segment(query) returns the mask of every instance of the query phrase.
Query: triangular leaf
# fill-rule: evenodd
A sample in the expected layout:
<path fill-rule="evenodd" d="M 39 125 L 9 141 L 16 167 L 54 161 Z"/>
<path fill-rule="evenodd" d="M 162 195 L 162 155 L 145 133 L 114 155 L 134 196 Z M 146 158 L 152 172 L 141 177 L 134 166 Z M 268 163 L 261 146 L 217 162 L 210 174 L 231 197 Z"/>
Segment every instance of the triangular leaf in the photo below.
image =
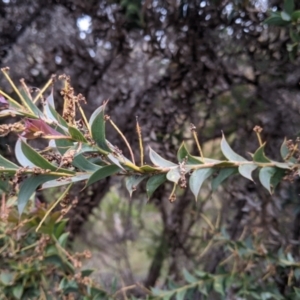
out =
<path fill-rule="evenodd" d="M 252 177 L 252 173 L 257 167 L 257 165 L 253 164 L 243 164 L 239 166 L 238 170 L 241 175 L 250 180 L 253 181 Z"/>
<path fill-rule="evenodd" d="M 152 178 L 151 176 L 147 182 L 146 188 L 148 199 L 150 199 L 150 198 L 154 192 L 160 185 L 166 181 L 166 174 L 159 174 L 157 175 L 153 175 Z"/>
<path fill-rule="evenodd" d="M 237 172 L 237 169 L 235 168 L 224 168 L 223 170 L 222 168 L 217 177 L 215 177 L 212 181 L 212 191 L 215 191 L 219 185 L 231 175 Z"/>
<path fill-rule="evenodd" d="M 246 161 L 246 159 L 234 152 L 229 145 L 226 140 L 224 134 L 222 135 L 221 148 L 222 152 L 227 159 L 231 161 Z"/>
<path fill-rule="evenodd" d="M 189 182 L 190 188 L 195 197 L 196 201 L 197 200 L 201 187 L 203 183 L 207 178 L 213 174 L 214 170 L 213 168 L 204 168 L 202 169 L 198 169 L 194 171 L 189 180 Z"/>
<path fill-rule="evenodd" d="M 86 187 L 98 181 L 114 174 L 121 170 L 118 166 L 114 165 L 109 165 L 101 168 L 93 173 L 88 180 Z"/>
<path fill-rule="evenodd" d="M 201 158 L 197 158 L 191 155 L 188 151 L 184 142 L 183 142 L 179 148 L 177 154 L 177 158 L 179 162 L 181 162 L 185 159 L 187 159 L 186 162 L 188 164 L 202 164 Z"/>
<path fill-rule="evenodd" d="M 179 167 L 175 167 L 177 168 L 172 168 L 167 174 L 167 179 L 172 182 L 177 183 L 178 183 L 179 180 L 181 176 L 180 172 Z"/>
<path fill-rule="evenodd" d="M 37 175 L 39 176 L 32 175 L 32 176 L 24 180 L 19 191 L 18 196 L 18 201 L 17 199 L 18 205 L 18 210 L 20 215 L 22 214 L 25 207 L 33 193 L 35 192 L 38 186 L 48 181 L 52 180 L 56 178 L 59 178 L 59 176 L 47 175 Z"/>
<path fill-rule="evenodd" d="M 253 156 L 253 160 L 256 162 L 264 163 L 268 163 L 272 161 L 266 157 L 264 152 L 265 144 L 263 144 L 263 145 L 259 147 L 256 151 Z"/>
<path fill-rule="evenodd" d="M 150 150 L 149 155 L 150 159 L 155 166 L 164 168 L 165 167 L 170 167 L 177 166 L 177 165 L 163 158 L 153 150 L 149 146 Z"/>

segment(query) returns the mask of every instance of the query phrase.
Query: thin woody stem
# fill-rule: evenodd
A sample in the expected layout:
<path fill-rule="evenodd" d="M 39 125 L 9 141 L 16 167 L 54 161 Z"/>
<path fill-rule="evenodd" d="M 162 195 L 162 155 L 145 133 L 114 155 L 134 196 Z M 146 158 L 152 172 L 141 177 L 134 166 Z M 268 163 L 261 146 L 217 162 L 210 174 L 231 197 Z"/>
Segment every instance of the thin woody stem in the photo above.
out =
<path fill-rule="evenodd" d="M 114 122 L 109 118 L 109 120 L 111 124 L 114 128 L 120 135 L 124 141 L 130 153 L 133 164 L 135 165 L 135 160 L 134 155 L 129 143 L 126 138 Z"/>
<path fill-rule="evenodd" d="M 204 157 L 203 152 L 201 147 L 197 136 L 196 129 L 195 125 L 191 123 L 190 126 L 190 130 L 192 131 L 193 137 L 196 143 L 198 150 L 199 151 L 202 162 L 204 162 Z"/>

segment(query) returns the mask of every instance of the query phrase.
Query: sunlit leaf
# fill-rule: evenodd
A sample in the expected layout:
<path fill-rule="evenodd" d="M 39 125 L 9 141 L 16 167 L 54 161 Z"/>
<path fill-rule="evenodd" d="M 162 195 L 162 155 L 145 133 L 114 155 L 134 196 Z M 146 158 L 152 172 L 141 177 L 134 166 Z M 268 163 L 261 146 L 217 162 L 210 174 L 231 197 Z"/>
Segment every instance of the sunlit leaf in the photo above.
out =
<path fill-rule="evenodd" d="M 253 181 L 252 177 L 252 173 L 257 167 L 257 165 L 253 164 L 243 164 L 239 166 L 238 170 L 241 175 L 250 180 Z"/>
<path fill-rule="evenodd" d="M 212 190 L 215 191 L 220 184 L 228 178 L 228 177 L 237 172 L 237 168 L 224 168 L 223 170 L 222 168 L 217 177 L 215 177 L 212 181 Z"/>
<path fill-rule="evenodd" d="M 282 10 L 281 15 L 282 20 L 286 21 L 290 21 L 291 20 L 291 16 L 287 13 L 284 11 L 283 12 Z"/>
<path fill-rule="evenodd" d="M 90 119 L 89 123 L 91 127 L 91 133 L 92 137 L 101 149 L 108 152 L 112 152 L 111 151 L 106 142 L 105 131 L 105 123 L 104 114 L 105 104 L 95 110 Z"/>
<path fill-rule="evenodd" d="M 20 215 L 22 214 L 24 209 L 33 193 L 35 192 L 39 185 L 40 185 L 48 181 L 49 181 L 59 177 L 58 176 L 48 175 L 39 175 L 37 176 L 33 175 L 26 179 L 22 182 L 20 190 L 19 189 L 17 204 L 18 202 L 18 210 Z"/>
<path fill-rule="evenodd" d="M 159 174 L 151 176 L 147 182 L 146 188 L 148 199 L 150 199 L 150 198 L 153 194 L 156 189 L 167 180 L 166 175 L 167 174 Z"/>
<path fill-rule="evenodd" d="M 151 161 L 155 166 L 164 168 L 165 167 L 172 167 L 177 165 L 165 159 L 158 154 L 151 148 L 149 147 L 150 148 L 149 155 Z"/>
<path fill-rule="evenodd" d="M 224 134 L 222 135 L 221 148 L 222 152 L 227 159 L 231 161 L 246 161 L 246 159 L 234 152 L 229 145 L 226 140 Z"/>
<path fill-rule="evenodd" d="M 177 168 L 172 168 L 167 174 L 167 179 L 172 182 L 177 183 L 178 183 L 179 180 L 181 176 L 180 172 L 179 167 L 175 167 Z"/>
<path fill-rule="evenodd" d="M 270 159 L 269 159 L 266 157 L 264 152 L 265 144 L 263 144 L 263 145 L 259 147 L 256 151 L 253 156 L 253 160 L 256 162 L 263 163 L 267 163 L 271 162 Z"/>
<path fill-rule="evenodd" d="M 205 168 L 201 169 L 198 169 L 194 171 L 189 180 L 189 185 L 191 190 L 194 195 L 196 200 L 197 200 L 201 187 L 204 181 L 213 174 L 214 170 L 211 168 Z"/>
<path fill-rule="evenodd" d="M 121 170 L 118 166 L 114 165 L 107 165 L 109 166 L 102 167 L 98 170 L 93 173 L 88 180 L 86 186 L 88 186 L 100 180 L 117 173 L 117 172 Z"/>
<path fill-rule="evenodd" d="M 276 168 L 272 167 L 265 167 L 261 169 L 259 173 L 259 179 L 261 183 L 270 193 L 270 194 L 272 193 L 271 188 L 271 179 L 274 174 L 275 174 L 276 170 Z"/>
<path fill-rule="evenodd" d="M 22 140 L 19 138 L 16 143 L 15 146 L 15 152 L 16 158 L 21 166 L 26 167 L 35 167 L 35 163 L 34 165 L 24 154 L 22 148 Z"/>
<path fill-rule="evenodd" d="M 147 176 L 145 175 L 134 175 L 126 177 L 125 181 L 126 185 L 126 187 L 131 197 L 133 192 L 135 191 L 139 183 L 140 184 Z"/>

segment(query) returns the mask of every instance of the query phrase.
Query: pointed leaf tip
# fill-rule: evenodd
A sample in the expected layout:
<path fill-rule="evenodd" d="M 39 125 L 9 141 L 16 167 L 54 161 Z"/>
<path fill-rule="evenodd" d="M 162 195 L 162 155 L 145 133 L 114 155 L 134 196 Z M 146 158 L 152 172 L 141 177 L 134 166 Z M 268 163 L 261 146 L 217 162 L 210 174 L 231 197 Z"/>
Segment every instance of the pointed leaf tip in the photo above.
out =
<path fill-rule="evenodd" d="M 227 142 L 225 137 L 223 133 L 222 132 L 221 148 L 222 152 L 227 159 L 231 161 L 246 161 L 246 159 L 234 152 Z"/>

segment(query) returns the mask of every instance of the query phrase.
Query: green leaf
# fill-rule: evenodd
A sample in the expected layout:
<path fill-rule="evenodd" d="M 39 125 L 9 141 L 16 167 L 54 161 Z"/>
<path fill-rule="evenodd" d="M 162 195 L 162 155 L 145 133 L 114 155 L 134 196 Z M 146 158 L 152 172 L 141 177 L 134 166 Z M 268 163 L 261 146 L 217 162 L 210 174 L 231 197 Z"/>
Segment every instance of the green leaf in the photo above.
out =
<path fill-rule="evenodd" d="M 284 1 L 284 5 L 283 7 L 285 12 L 289 15 L 291 15 L 293 12 L 295 7 L 294 4 L 294 0 L 286 0 Z"/>
<path fill-rule="evenodd" d="M 35 164 L 34 164 L 28 159 L 27 158 L 24 154 L 22 150 L 22 140 L 19 138 L 16 143 L 15 146 L 15 155 L 17 160 L 21 166 L 26 167 L 35 167 Z"/>
<path fill-rule="evenodd" d="M 50 169 L 52 171 L 56 171 L 63 172 L 67 174 L 74 174 L 75 172 L 66 169 L 60 168 L 59 168 L 49 162 L 42 156 L 30 146 L 21 139 L 21 149 L 26 158 L 32 163 L 36 166 L 41 168 L 45 170 L 48 169 Z"/>
<path fill-rule="evenodd" d="M 139 183 L 140 183 L 148 176 L 144 175 L 134 175 L 127 177 L 125 181 L 126 183 L 126 187 L 131 197 L 133 192 L 135 191 Z"/>
<path fill-rule="evenodd" d="M 246 159 L 234 152 L 229 145 L 226 140 L 224 134 L 222 135 L 221 148 L 222 152 L 227 159 L 231 161 L 246 161 Z"/>
<path fill-rule="evenodd" d="M 66 242 L 67 244 L 68 237 L 70 233 L 68 232 L 63 233 L 60 237 L 59 236 L 58 242 L 64 249 L 66 246 Z"/>
<path fill-rule="evenodd" d="M 150 199 L 150 198 L 153 194 L 156 189 L 167 180 L 166 175 L 167 174 L 159 174 L 157 175 L 153 175 L 152 178 L 151 176 L 147 182 L 146 187 L 146 188 L 148 199 Z"/>
<path fill-rule="evenodd" d="M 178 291 L 176 294 L 176 300 L 184 300 L 186 292 L 187 292 L 187 289 L 185 289 Z"/>
<path fill-rule="evenodd" d="M 147 172 L 145 173 L 156 172 L 159 170 L 155 167 L 147 165 L 144 165 L 140 167 L 141 170 Z"/>
<path fill-rule="evenodd" d="M 108 154 L 107 156 L 112 163 L 116 165 L 121 169 L 125 170 L 123 166 L 121 164 L 117 157 L 114 156 L 117 154 Z M 119 155 L 118 157 L 120 157 Z"/>
<path fill-rule="evenodd" d="M 214 279 L 213 287 L 215 291 L 223 296 L 225 296 L 224 282 L 224 278 L 220 276 L 215 276 Z"/>
<path fill-rule="evenodd" d="M 55 109 L 55 108 L 50 105 L 49 104 L 49 109 L 52 115 L 54 116 L 57 121 L 62 127 L 67 129 L 68 128 L 68 124 L 64 119 Z"/>
<path fill-rule="evenodd" d="M 284 161 L 288 161 L 293 163 L 297 163 L 297 159 L 291 156 L 292 157 L 289 157 L 290 153 L 290 152 L 286 144 L 287 140 L 285 138 L 281 146 L 280 151 L 281 156 Z"/>
<path fill-rule="evenodd" d="M 15 298 L 18 299 L 22 299 L 22 297 L 24 289 L 22 284 L 18 284 L 17 286 L 13 287 L 13 288 L 12 292 Z"/>
<path fill-rule="evenodd" d="M 253 156 L 253 160 L 256 162 L 263 163 L 268 163 L 272 161 L 266 157 L 264 152 L 265 144 L 263 144 L 263 145 L 259 147 L 256 151 Z"/>
<path fill-rule="evenodd" d="M 238 169 L 239 173 L 246 178 L 252 181 L 253 181 L 252 177 L 252 173 L 257 167 L 257 165 L 253 164 L 242 164 L 244 165 L 240 165 Z"/>
<path fill-rule="evenodd" d="M 271 16 L 265 20 L 264 23 L 268 25 L 285 26 L 290 23 L 286 21 L 285 21 L 279 16 Z"/>
<path fill-rule="evenodd" d="M 114 165 L 107 165 L 109 166 L 105 166 L 94 172 L 90 177 L 87 182 L 86 187 L 98 181 L 114 174 L 121 170 L 120 169 L 118 166 Z"/>
<path fill-rule="evenodd" d="M 16 171 L 19 167 L 19 166 L 13 163 L 5 158 L 1 155 L 0 156 L 0 166 L 6 168 L 12 169 L 16 169 Z"/>
<path fill-rule="evenodd" d="M 271 179 L 274 174 L 275 174 L 276 170 L 276 168 L 272 167 L 265 167 L 261 169 L 259 173 L 259 179 L 262 185 L 272 194 L 271 187 Z"/>
<path fill-rule="evenodd" d="M 96 269 L 85 269 L 81 271 L 82 278 L 83 277 L 87 277 L 91 275 L 95 270 Z"/>
<path fill-rule="evenodd" d="M 177 158 L 179 162 L 181 162 L 185 159 L 187 159 L 187 164 L 203 164 L 203 161 L 202 163 L 201 158 L 197 158 L 191 155 L 187 149 L 185 143 L 183 142 L 179 148 L 177 154 Z"/>
<path fill-rule="evenodd" d="M 108 146 L 106 142 L 105 133 L 105 125 L 104 114 L 105 104 L 104 104 L 94 111 L 94 112 L 91 117 L 89 122 L 91 127 L 91 133 L 92 137 L 101 149 L 107 152 L 111 152 L 111 150 Z"/>
<path fill-rule="evenodd" d="M 31 112 L 37 117 L 44 117 L 43 113 L 39 110 L 39 108 L 35 105 L 26 92 L 22 89 L 21 88 L 20 92 L 23 97 L 23 98 L 25 101 L 26 105 Z"/>
<path fill-rule="evenodd" d="M 181 176 L 180 172 L 179 167 L 175 167 L 177 168 L 172 168 L 167 174 L 167 179 L 172 182 L 177 183 L 178 183 L 179 180 Z"/>
<path fill-rule="evenodd" d="M 185 279 L 187 283 L 194 283 L 198 281 L 198 279 L 196 278 L 184 268 L 183 270 L 183 274 L 184 278 Z"/>
<path fill-rule="evenodd" d="M 177 166 L 177 165 L 163 158 L 153 150 L 149 146 L 150 150 L 149 155 L 150 159 L 155 166 L 163 168 L 166 167 L 166 168 L 170 167 Z"/>
<path fill-rule="evenodd" d="M 76 156 L 75 156 L 73 160 L 72 165 L 82 170 L 89 172 L 93 172 L 99 169 L 101 167 L 91 162 L 82 155 L 81 154 Z"/>
<path fill-rule="evenodd" d="M 14 282 L 14 277 L 15 277 L 14 273 L 6 271 L 1 271 L 0 276 L 0 280 L 4 286 L 9 286 L 13 284 Z"/>
<path fill-rule="evenodd" d="M 295 23 L 296 22 L 300 19 L 300 10 L 296 10 L 298 11 L 294 11 L 292 14 L 292 19 Z"/>
<path fill-rule="evenodd" d="M 39 176 L 32 175 L 32 176 L 24 180 L 19 191 L 17 203 L 18 203 L 18 210 L 20 215 L 22 214 L 24 209 L 33 193 L 34 193 L 38 186 L 48 181 L 49 181 L 59 177 L 58 176 L 48 175 L 37 175 Z"/>
<path fill-rule="evenodd" d="M 291 16 L 287 13 L 284 11 L 283 12 L 282 10 L 281 15 L 282 20 L 286 21 L 290 21 L 291 20 Z"/>
<path fill-rule="evenodd" d="M 69 126 L 68 129 L 69 132 L 71 137 L 76 141 L 80 142 L 87 143 L 87 141 L 83 134 L 75 127 L 73 126 Z"/>
<path fill-rule="evenodd" d="M 212 181 L 212 191 L 215 191 L 220 184 L 230 176 L 238 171 L 237 170 L 236 168 L 224 168 L 223 170 L 222 168 L 217 177 L 215 177 Z"/>
<path fill-rule="evenodd" d="M 286 170 L 284 169 L 276 168 L 276 170 L 271 179 L 271 185 L 273 190 L 275 189 L 277 185 L 281 182 L 282 178 L 285 177 L 286 173 Z"/>
<path fill-rule="evenodd" d="M 154 296 L 159 296 L 163 294 L 164 294 L 165 291 L 157 288 L 153 288 L 152 286 L 151 290 L 151 294 Z"/>
<path fill-rule="evenodd" d="M 214 170 L 213 168 L 204 168 L 202 169 L 198 169 L 194 171 L 189 180 L 189 182 L 190 188 L 195 197 L 195 200 L 197 200 L 201 187 L 203 183 L 207 178 L 213 174 Z"/>
<path fill-rule="evenodd" d="M 62 179 L 56 180 L 52 180 L 47 182 L 42 185 L 41 189 L 45 189 L 50 188 L 61 186 L 69 184 L 72 182 L 74 183 L 77 182 L 85 180 L 87 180 L 92 175 L 89 173 L 84 173 L 80 174 L 76 173 L 78 174 L 71 177 L 69 177 Z"/>
<path fill-rule="evenodd" d="M 294 287 L 293 288 L 297 297 L 298 295 L 300 298 L 300 288 Z"/>

